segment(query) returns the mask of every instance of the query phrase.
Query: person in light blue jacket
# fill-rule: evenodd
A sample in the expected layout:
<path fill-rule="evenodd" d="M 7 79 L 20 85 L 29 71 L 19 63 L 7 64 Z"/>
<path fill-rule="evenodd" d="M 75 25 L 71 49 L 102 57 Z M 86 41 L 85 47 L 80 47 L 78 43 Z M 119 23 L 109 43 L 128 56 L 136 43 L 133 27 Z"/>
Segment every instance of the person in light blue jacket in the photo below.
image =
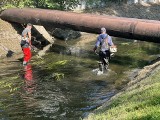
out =
<path fill-rule="evenodd" d="M 106 32 L 106 30 L 103 26 L 101 29 L 101 34 L 98 36 L 94 49 L 93 49 L 95 53 L 97 49 L 99 47 L 100 47 L 99 56 L 101 63 L 104 67 L 106 70 L 108 68 L 110 56 L 110 52 L 109 48 L 110 46 L 114 46 L 114 44 L 113 44 L 111 36 L 109 36 Z"/>

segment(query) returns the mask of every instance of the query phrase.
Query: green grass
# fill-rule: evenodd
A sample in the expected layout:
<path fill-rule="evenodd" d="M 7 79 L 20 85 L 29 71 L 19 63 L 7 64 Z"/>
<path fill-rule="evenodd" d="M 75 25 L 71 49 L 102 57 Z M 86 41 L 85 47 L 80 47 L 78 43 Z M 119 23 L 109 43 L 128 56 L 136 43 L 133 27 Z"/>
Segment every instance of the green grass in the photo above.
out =
<path fill-rule="evenodd" d="M 116 98 L 112 100 L 110 105 L 107 107 L 103 107 L 95 112 L 93 115 L 89 116 L 88 120 L 160 120 L 160 71 L 156 71 L 156 72 L 147 78 L 134 85 L 130 87 L 120 95 Z"/>

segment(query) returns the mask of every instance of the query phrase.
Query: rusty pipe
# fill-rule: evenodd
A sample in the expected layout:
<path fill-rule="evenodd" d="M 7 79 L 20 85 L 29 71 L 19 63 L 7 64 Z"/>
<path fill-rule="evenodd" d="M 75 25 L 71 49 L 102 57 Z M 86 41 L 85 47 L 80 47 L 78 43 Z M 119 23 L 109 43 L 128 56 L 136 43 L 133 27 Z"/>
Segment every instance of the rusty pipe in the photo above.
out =
<path fill-rule="evenodd" d="M 22 23 L 27 23 L 29 22 L 33 24 L 47 26 L 52 27 L 50 26 L 62 28 L 67 27 L 77 31 L 82 31 L 92 33 L 99 33 L 101 27 L 105 27 L 107 31 L 107 33 L 111 35 L 111 36 L 120 37 L 139 40 L 147 41 L 151 42 L 160 43 L 160 21 L 148 20 L 142 19 L 126 18 L 120 17 L 104 16 L 100 15 L 84 14 L 69 12 L 53 10 L 38 9 L 28 8 L 19 9 L 17 8 L 11 8 L 13 9 L 8 9 L 3 11 L 0 15 L 1 19 L 13 22 Z"/>

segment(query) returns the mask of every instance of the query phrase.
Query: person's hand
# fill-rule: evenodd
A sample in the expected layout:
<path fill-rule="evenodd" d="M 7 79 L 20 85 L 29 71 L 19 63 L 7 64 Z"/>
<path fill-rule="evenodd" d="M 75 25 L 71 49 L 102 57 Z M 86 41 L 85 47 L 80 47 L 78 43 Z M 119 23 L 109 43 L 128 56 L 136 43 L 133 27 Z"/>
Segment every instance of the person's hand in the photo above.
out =
<path fill-rule="evenodd" d="M 34 46 L 31 45 L 31 50 L 34 50 Z"/>
<path fill-rule="evenodd" d="M 30 51 L 31 50 L 31 46 L 29 46 Z"/>
<path fill-rule="evenodd" d="M 33 46 L 31 45 L 29 45 L 30 50 L 33 50 Z"/>
<path fill-rule="evenodd" d="M 94 47 L 93 50 L 93 52 L 96 52 L 96 47 Z"/>
<path fill-rule="evenodd" d="M 98 55 L 98 54 L 96 50 L 96 48 L 93 49 L 93 50 L 96 55 Z"/>
<path fill-rule="evenodd" d="M 115 45 L 110 46 L 113 48 L 117 48 L 117 46 Z"/>

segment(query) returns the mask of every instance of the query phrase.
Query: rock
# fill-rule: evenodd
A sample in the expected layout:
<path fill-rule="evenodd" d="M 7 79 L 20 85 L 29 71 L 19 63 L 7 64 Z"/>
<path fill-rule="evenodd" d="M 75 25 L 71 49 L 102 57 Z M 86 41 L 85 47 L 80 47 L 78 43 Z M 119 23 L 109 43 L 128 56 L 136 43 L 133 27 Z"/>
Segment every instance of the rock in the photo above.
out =
<path fill-rule="evenodd" d="M 81 33 L 77 31 L 75 31 L 68 29 L 63 29 L 57 28 L 52 32 L 52 36 L 54 36 L 56 38 L 63 40 L 69 40 L 79 38 L 81 35 Z"/>

